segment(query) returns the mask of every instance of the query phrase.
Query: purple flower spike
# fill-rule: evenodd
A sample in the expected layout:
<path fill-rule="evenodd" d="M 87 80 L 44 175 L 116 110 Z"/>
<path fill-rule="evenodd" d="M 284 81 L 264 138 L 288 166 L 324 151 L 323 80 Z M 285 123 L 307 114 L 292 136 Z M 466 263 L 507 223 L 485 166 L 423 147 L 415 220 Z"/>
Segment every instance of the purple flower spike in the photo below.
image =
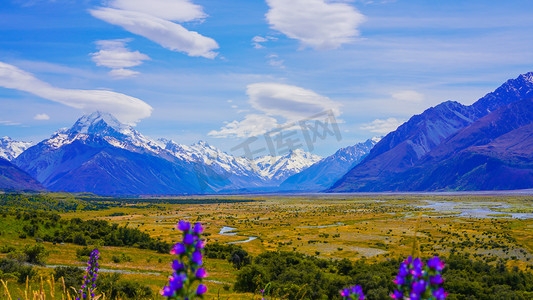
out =
<path fill-rule="evenodd" d="M 174 255 L 180 255 L 184 253 L 185 253 L 186 249 L 184 245 L 180 243 L 176 243 L 170 253 Z"/>
<path fill-rule="evenodd" d="M 448 292 L 447 294 L 441 286 L 439 289 L 433 292 L 433 296 L 438 300 L 442 300 L 446 298 L 448 294 Z"/>
<path fill-rule="evenodd" d="M 172 264 L 172 268 L 177 272 L 185 269 L 184 264 L 180 261 L 178 260 L 174 260 Z"/>
<path fill-rule="evenodd" d="M 430 284 L 435 285 L 439 285 L 443 283 L 443 280 L 441 274 L 438 274 L 434 276 L 430 276 Z"/>
<path fill-rule="evenodd" d="M 203 232 L 203 228 L 200 222 L 199 222 L 195 224 L 193 229 L 193 233 L 197 234 L 201 234 Z"/>
<path fill-rule="evenodd" d="M 187 245 L 192 245 L 194 242 L 194 236 L 192 234 L 186 233 L 184 236 L 183 243 Z"/>
<path fill-rule="evenodd" d="M 203 278 L 207 277 L 207 273 L 204 268 L 200 268 L 196 271 L 195 276 L 198 278 Z"/>
<path fill-rule="evenodd" d="M 186 221 L 180 220 L 177 227 L 178 227 L 178 229 L 182 231 L 187 232 L 189 231 L 191 226 L 190 227 L 190 223 Z"/>
<path fill-rule="evenodd" d="M 442 271 L 445 265 L 444 262 L 441 261 L 439 257 L 435 256 L 435 257 L 429 260 L 428 261 L 427 263 L 428 267 L 432 268 L 439 272 Z"/>
<path fill-rule="evenodd" d="M 192 255 L 192 259 L 191 257 L 192 262 L 198 265 L 202 265 L 202 256 L 201 252 L 197 250 Z"/>
<path fill-rule="evenodd" d="M 203 268 L 199 268 L 203 263 L 203 255 L 204 243 L 201 239 L 201 234 L 204 230 L 200 222 L 191 227 L 191 223 L 181 220 L 176 227 L 182 232 L 182 240 L 173 246 L 171 253 L 179 256 L 172 263 L 172 268 L 174 272 L 169 279 L 169 284 L 160 291 L 161 295 L 170 299 L 192 299 L 191 296 L 195 294 L 199 296 L 203 295 L 207 290 L 206 286 L 202 284 L 203 278 L 207 277 L 207 271 Z M 197 288 L 195 283 L 195 281 L 199 281 Z"/>
<path fill-rule="evenodd" d="M 389 296 L 393 299 L 403 299 L 403 295 L 399 290 L 395 290 L 393 294 L 392 294 Z"/>
<path fill-rule="evenodd" d="M 200 284 L 197 289 L 197 295 L 201 295 L 207 292 L 207 287 L 205 285 L 201 284 Z"/>

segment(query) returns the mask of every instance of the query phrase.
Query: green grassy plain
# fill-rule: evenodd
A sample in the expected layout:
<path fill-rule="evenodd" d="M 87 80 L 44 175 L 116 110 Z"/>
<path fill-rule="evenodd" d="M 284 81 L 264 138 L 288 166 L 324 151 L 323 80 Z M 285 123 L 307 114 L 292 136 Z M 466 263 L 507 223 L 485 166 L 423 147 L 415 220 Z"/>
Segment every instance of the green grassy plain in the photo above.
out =
<path fill-rule="evenodd" d="M 489 262 L 504 258 L 508 266 L 533 272 L 533 196 L 449 196 L 427 195 L 310 195 L 273 195 L 269 196 L 216 196 L 216 199 L 229 200 L 229 203 L 192 203 L 188 197 L 173 198 L 172 203 L 165 203 L 168 199 L 164 198 L 129 201 L 124 199 L 122 205 L 115 205 L 105 209 L 61 213 L 62 218 L 99 219 L 138 229 L 170 243 L 176 243 L 181 236 L 174 226 L 180 220 L 204 223 L 207 243 L 217 242 L 224 243 L 242 241 L 254 236 L 258 239 L 239 244 L 253 256 L 269 250 L 294 251 L 323 258 L 379 261 L 391 258 L 404 258 L 412 254 L 420 256 L 446 255 L 451 252 L 471 254 L 471 258 Z M 158 293 L 167 280 L 170 270 L 171 255 L 150 250 L 127 247 L 115 247 L 101 246 L 101 268 L 125 273 L 121 277 L 148 285 L 155 291 L 155 299 L 162 299 Z M 209 274 L 207 299 L 262 299 L 259 295 L 236 293 L 230 288 L 236 280 L 237 270 L 226 260 L 206 259 L 205 266 Z M 22 229 L 13 215 L 0 217 L 0 244 L 20 248 L 36 243 L 34 238 L 19 239 Z M 83 266 L 85 262 L 77 261 L 76 250 L 83 247 L 71 244 L 56 244 L 42 242 L 50 254 L 45 261 L 49 265 L 62 265 Z M 14 280 L 7 280 L 12 299 L 24 299 L 25 287 Z M 237 235 L 220 235 L 220 231 L 223 226 L 234 227 Z M 39 276 L 47 279 L 52 272 L 52 268 L 38 267 Z M 112 256 L 129 256 L 129 261 L 113 262 Z M 34 290 L 40 289 L 40 281 L 34 280 L 31 284 Z M 196 199 L 204 200 L 212 197 L 204 196 Z M 61 299 L 61 293 L 57 293 L 55 299 Z M 50 289 L 44 284 L 43 290 Z M 511 216 L 525 217 L 520 219 Z"/>

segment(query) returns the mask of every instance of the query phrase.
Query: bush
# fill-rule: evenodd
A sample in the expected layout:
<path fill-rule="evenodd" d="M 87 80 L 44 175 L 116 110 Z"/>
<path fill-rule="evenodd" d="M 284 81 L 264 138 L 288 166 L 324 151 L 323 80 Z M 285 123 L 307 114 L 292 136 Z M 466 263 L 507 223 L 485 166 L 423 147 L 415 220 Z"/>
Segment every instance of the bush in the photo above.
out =
<path fill-rule="evenodd" d="M 26 256 L 26 262 L 30 263 L 31 264 L 41 265 L 45 265 L 45 258 L 48 254 L 44 246 L 39 244 L 31 246 L 26 246 L 24 253 Z"/>
<path fill-rule="evenodd" d="M 15 260 L 5 259 L 0 259 L 0 277 L 5 278 L 12 277 L 17 279 L 19 283 L 24 283 L 28 277 L 30 279 L 35 276 L 35 272 L 31 266 L 25 266 L 20 262 Z"/>
<path fill-rule="evenodd" d="M 54 269 L 54 277 L 58 282 L 62 276 L 64 280 L 66 288 L 74 287 L 77 291 L 81 286 L 82 281 L 85 272 L 80 268 L 72 266 L 60 266 L 55 268 Z"/>
<path fill-rule="evenodd" d="M 107 299 L 116 299 L 120 298 L 137 299 L 142 299 L 149 298 L 153 296 L 153 292 L 149 287 L 133 281 L 121 279 L 120 274 L 116 273 L 104 273 L 99 276 L 96 283 L 99 292 L 105 293 Z"/>

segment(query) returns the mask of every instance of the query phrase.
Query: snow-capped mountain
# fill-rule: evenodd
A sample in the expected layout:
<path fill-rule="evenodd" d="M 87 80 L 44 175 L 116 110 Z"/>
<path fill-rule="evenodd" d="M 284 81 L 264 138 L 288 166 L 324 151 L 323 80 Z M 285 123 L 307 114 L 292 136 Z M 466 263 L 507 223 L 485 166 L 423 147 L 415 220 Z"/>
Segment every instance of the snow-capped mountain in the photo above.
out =
<path fill-rule="evenodd" d="M 271 181 L 271 184 L 276 185 L 282 182 L 290 176 L 300 172 L 322 159 L 322 157 L 309 153 L 301 149 L 297 149 L 291 150 L 286 154 L 281 156 L 271 156 L 269 155 L 257 158 L 252 162 L 254 166 L 256 166 L 257 171 L 262 177 Z"/>
<path fill-rule="evenodd" d="M 184 160 L 203 164 L 208 166 L 216 172 L 221 175 L 225 174 L 232 183 L 233 187 L 225 187 L 226 189 L 231 188 L 236 189 L 249 188 L 247 189 L 268 186 L 274 186 L 278 184 L 288 177 L 299 172 L 313 164 L 322 158 L 299 149 L 294 150 L 282 156 L 263 156 L 252 160 L 244 157 L 238 157 L 228 154 L 213 146 L 203 141 L 197 143 L 190 146 L 182 145 L 170 140 L 159 139 L 165 145 L 165 149 L 169 151 L 176 157 Z"/>
<path fill-rule="evenodd" d="M 84 141 L 93 137 L 100 137 L 113 146 L 130 151 L 141 153 L 148 153 L 160 154 L 162 149 L 156 142 L 144 136 L 130 126 L 119 122 L 115 117 L 108 113 L 98 111 L 87 115 L 82 116 L 70 129 L 62 129 L 57 132 L 49 139 L 44 143 L 52 149 L 56 149 L 64 145 L 69 144 L 77 140 Z"/>
<path fill-rule="evenodd" d="M 109 114 L 96 112 L 80 118 L 71 128 L 58 131 L 49 138 L 26 150 L 13 161 L 16 165 L 37 179 L 47 188 L 53 191 L 82 192 L 91 192 L 99 194 L 173 194 L 214 192 L 204 180 L 203 172 L 210 173 L 209 168 L 177 159 L 151 139 L 145 137 L 130 126 L 122 124 Z"/>
<path fill-rule="evenodd" d="M 12 139 L 8 136 L 0 138 L 0 158 L 3 158 L 9 161 L 13 160 L 15 158 L 32 145 L 32 143 L 30 142 L 17 141 Z"/>
<path fill-rule="evenodd" d="M 16 165 L 37 179 L 47 188 L 54 191 L 83 192 L 93 192 L 99 194 L 162 194 L 211 193 L 220 191 L 255 190 L 265 187 L 277 186 L 281 181 L 318 161 L 321 158 L 298 149 L 280 157 L 262 157 L 256 161 L 230 155 L 202 141 L 190 146 L 181 145 L 172 141 L 164 140 L 156 141 L 144 136 L 129 126 L 121 123 L 108 113 L 96 112 L 79 118 L 71 128 L 61 129 L 49 138 L 26 150 L 13 161 Z"/>
<path fill-rule="evenodd" d="M 380 141 L 381 137 L 375 137 L 362 143 L 340 149 L 332 155 L 319 161 L 306 169 L 287 178 L 280 186 L 280 190 L 291 191 L 320 191 L 328 188 L 365 157 L 370 151 L 376 143 Z"/>

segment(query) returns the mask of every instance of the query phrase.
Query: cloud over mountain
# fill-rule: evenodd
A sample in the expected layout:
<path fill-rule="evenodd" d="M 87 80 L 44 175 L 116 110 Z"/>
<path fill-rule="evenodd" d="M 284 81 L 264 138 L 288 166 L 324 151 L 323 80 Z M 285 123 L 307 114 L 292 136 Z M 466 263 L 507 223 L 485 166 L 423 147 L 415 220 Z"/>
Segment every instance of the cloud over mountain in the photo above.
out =
<path fill-rule="evenodd" d="M 66 89 L 53 86 L 46 82 L 39 80 L 32 74 L 7 63 L 0 62 L 0 86 L 6 88 L 28 92 L 40 97 L 88 112 L 99 110 L 114 114 L 120 121 L 131 124 L 138 122 L 139 120 L 150 116 L 152 111 L 152 107 L 140 99 L 116 92 L 104 90 L 94 90 Z"/>

